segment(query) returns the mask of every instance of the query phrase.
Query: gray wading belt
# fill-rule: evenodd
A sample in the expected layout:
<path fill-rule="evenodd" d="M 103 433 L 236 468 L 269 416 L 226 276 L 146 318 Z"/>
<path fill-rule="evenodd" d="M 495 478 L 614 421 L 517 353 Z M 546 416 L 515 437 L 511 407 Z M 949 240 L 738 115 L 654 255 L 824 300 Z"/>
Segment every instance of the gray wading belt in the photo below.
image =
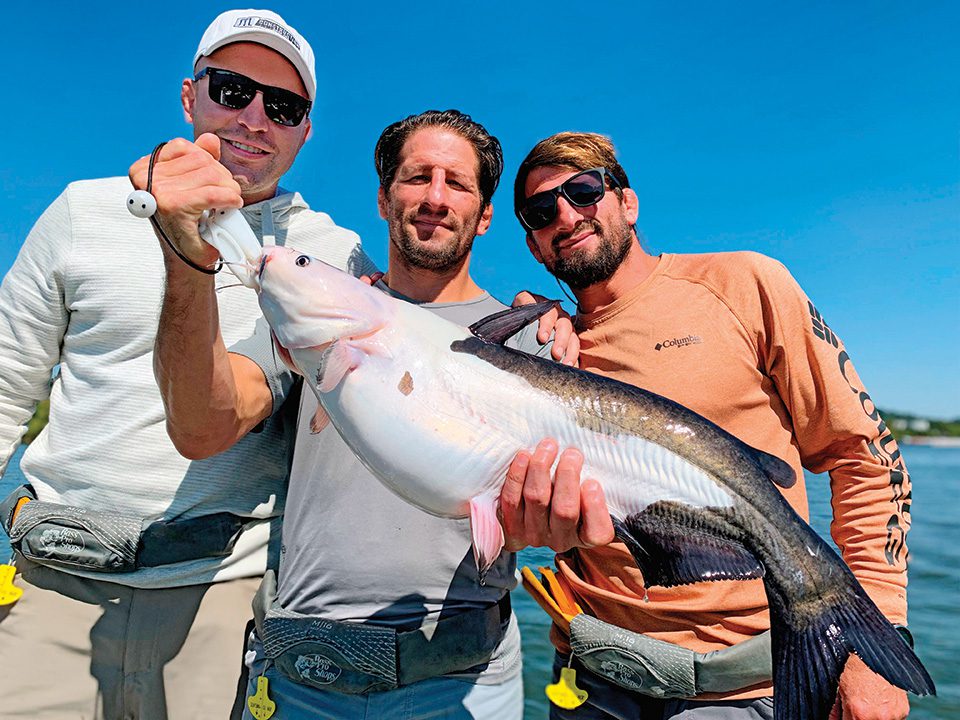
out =
<path fill-rule="evenodd" d="M 706 653 L 699 653 L 609 624 L 582 612 L 570 620 L 570 646 L 574 655 L 587 670 L 626 689 L 657 698 L 693 698 L 701 694 L 730 692 L 771 680 L 772 674 L 770 631 L 725 649 Z"/>
<path fill-rule="evenodd" d="M 255 625 L 267 658 L 287 677 L 298 683 L 319 689 L 355 694 L 389 690 L 432 677 L 465 670 L 487 662 L 500 642 L 511 613 L 509 592 L 499 603 L 488 608 L 467 611 L 413 631 L 398 631 L 394 628 L 363 623 L 332 621 L 285 610 L 278 604 L 275 572 L 268 570 L 253 603 Z"/>
<path fill-rule="evenodd" d="M 33 562 L 49 566 L 74 568 L 104 572 L 129 572 L 141 567 L 152 567 L 201 558 L 225 556 L 231 552 L 241 532 L 254 521 L 228 513 L 218 513 L 185 520 L 157 521 L 115 512 L 100 511 L 37 500 L 32 487 L 26 484 L 18 488 L 0 503 L 0 521 L 14 549 Z"/>

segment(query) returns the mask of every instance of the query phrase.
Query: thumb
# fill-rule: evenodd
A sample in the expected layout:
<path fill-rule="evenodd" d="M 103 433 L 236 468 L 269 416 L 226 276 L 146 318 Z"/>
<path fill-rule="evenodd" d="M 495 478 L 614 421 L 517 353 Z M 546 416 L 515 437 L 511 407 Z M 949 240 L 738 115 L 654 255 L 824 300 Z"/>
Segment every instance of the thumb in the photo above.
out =
<path fill-rule="evenodd" d="M 203 133 L 195 141 L 196 145 L 210 154 L 215 160 L 219 161 L 221 152 L 220 138 L 211 133 Z"/>

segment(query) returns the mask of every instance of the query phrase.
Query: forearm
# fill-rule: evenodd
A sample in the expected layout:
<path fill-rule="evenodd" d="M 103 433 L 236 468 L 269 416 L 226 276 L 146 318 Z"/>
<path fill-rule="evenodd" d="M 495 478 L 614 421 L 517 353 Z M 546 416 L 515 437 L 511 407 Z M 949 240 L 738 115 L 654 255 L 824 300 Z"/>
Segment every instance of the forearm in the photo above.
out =
<path fill-rule="evenodd" d="M 245 389 L 242 372 L 235 372 L 235 364 L 225 346 L 219 328 L 219 316 L 213 278 L 192 270 L 165 248 L 167 280 L 154 354 L 154 370 L 166 410 L 168 434 L 180 453 L 193 459 L 203 458 L 226 450 L 269 414 L 272 402 L 266 386 L 259 392 Z"/>

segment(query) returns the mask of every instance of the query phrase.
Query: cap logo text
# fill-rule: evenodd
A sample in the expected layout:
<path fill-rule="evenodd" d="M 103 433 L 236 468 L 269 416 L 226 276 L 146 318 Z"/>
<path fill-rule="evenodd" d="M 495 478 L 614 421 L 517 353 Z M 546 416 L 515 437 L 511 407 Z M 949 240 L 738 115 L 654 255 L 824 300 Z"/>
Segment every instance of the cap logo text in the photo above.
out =
<path fill-rule="evenodd" d="M 249 16 L 236 19 L 234 26 L 241 28 L 259 28 L 271 31 L 285 38 L 299 51 L 301 47 L 294 35 L 285 27 L 271 20 L 257 16 Z"/>

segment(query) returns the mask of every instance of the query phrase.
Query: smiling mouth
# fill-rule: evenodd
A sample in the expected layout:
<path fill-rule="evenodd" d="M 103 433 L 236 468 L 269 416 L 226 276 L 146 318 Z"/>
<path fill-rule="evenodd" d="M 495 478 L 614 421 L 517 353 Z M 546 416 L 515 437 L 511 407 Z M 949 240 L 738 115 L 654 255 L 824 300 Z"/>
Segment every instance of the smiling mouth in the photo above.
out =
<path fill-rule="evenodd" d="M 230 145 L 232 147 L 240 150 L 245 153 L 257 155 L 264 155 L 268 152 L 259 148 L 236 141 L 223 138 L 223 142 Z"/>

